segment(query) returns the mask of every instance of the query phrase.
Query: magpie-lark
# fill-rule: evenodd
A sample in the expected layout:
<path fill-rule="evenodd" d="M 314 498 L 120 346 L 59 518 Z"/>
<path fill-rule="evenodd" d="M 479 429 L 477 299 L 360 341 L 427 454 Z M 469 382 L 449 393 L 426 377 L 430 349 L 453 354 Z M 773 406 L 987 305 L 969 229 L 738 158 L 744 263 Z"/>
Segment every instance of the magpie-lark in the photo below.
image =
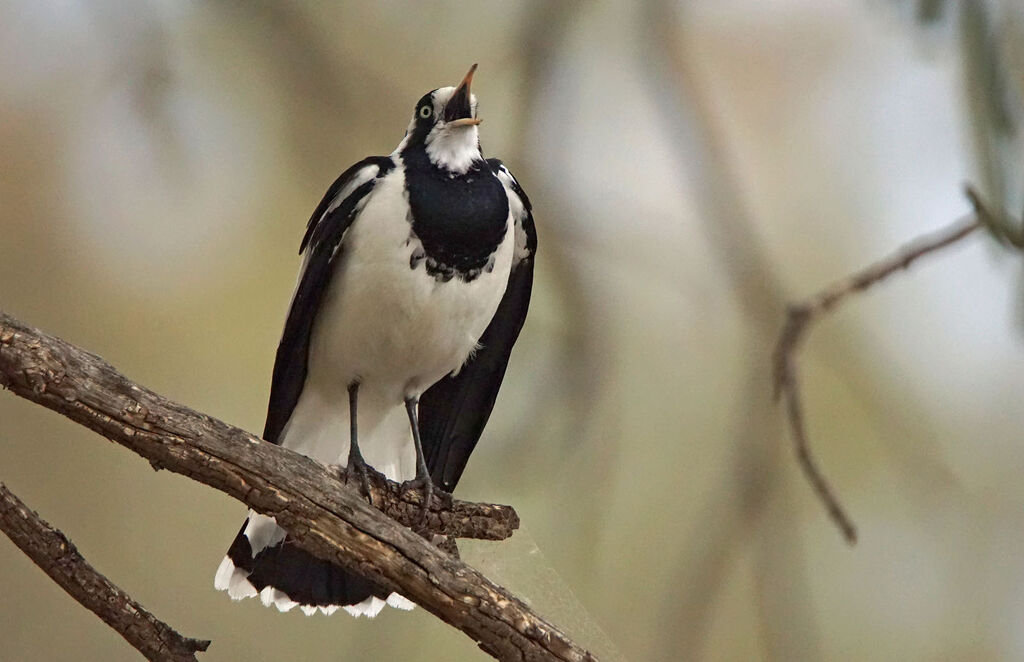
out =
<path fill-rule="evenodd" d="M 311 216 L 299 250 L 305 256 L 276 355 L 264 439 L 330 464 L 345 464 L 365 481 L 365 462 L 395 481 L 415 480 L 428 497 L 435 485 L 449 492 L 455 487 L 490 415 L 513 346 L 523 324 L 530 299 L 536 238 L 529 198 L 506 167 L 497 159 L 483 159 L 479 143 L 476 99 L 470 90 L 475 64 L 457 87 L 438 88 L 420 98 L 402 141 L 390 156 L 368 157 L 338 176 Z M 236 599 L 255 596 L 284 612 L 298 605 L 306 613 L 332 613 L 340 606 L 353 615 L 376 616 L 386 604 L 408 610 L 414 604 L 295 546 L 272 518 L 251 511 L 217 571 L 214 585 Z"/>

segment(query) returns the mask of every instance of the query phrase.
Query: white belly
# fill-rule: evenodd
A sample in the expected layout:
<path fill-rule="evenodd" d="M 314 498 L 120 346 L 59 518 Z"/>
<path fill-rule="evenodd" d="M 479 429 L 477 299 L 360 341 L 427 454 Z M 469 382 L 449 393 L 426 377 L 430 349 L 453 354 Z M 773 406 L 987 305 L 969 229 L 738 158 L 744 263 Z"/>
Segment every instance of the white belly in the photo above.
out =
<path fill-rule="evenodd" d="M 455 278 L 443 283 L 427 273 L 424 261 L 413 270 L 409 263 L 420 242 L 410 241 L 411 225 L 405 217 L 404 184 L 400 169 L 381 181 L 345 237 L 341 256 L 312 330 L 306 385 L 283 435 L 283 445 L 328 463 L 343 463 L 347 458 L 349 433 L 347 388 L 352 382 L 359 381 L 357 418 L 360 447 L 368 463 L 395 479 L 411 478 L 415 468 L 412 442 L 402 405 L 405 398 L 418 396 L 435 382 L 462 366 L 494 315 L 507 283 L 513 251 L 513 232 L 508 230 L 496 253 L 493 268 L 467 283 Z M 397 187 L 404 195 L 397 195 L 388 187 Z"/>

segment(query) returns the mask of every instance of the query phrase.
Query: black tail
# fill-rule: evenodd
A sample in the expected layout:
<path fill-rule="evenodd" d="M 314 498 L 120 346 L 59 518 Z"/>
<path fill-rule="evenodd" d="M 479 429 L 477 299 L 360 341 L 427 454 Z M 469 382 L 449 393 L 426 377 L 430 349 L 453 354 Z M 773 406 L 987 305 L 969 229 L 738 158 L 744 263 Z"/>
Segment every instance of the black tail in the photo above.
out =
<path fill-rule="evenodd" d="M 252 542 L 246 532 L 254 515 L 250 515 L 239 531 L 218 571 L 214 586 L 221 590 L 227 590 L 233 599 L 260 596 L 266 606 L 273 604 L 283 611 L 301 605 L 306 613 L 312 613 L 318 606 L 331 613 L 335 608 L 358 604 L 373 595 L 385 600 L 390 592 L 330 562 L 319 559 L 298 547 L 288 537 L 268 536 L 265 530 L 258 532 L 249 530 L 258 545 L 266 545 L 254 551 Z M 270 519 L 257 515 L 260 527 L 272 527 L 280 532 Z"/>

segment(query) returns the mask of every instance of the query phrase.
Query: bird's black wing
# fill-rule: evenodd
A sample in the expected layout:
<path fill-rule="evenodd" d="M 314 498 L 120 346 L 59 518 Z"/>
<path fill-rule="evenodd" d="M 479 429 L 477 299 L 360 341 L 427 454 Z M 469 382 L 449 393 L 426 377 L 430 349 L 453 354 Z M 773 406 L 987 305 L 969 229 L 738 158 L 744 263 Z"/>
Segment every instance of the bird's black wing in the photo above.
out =
<path fill-rule="evenodd" d="M 448 375 L 422 393 L 419 404 L 419 418 L 421 437 L 428 468 L 435 484 L 449 492 L 453 490 L 461 475 L 490 415 L 503 379 L 511 351 L 525 320 L 531 295 L 534 261 L 537 239 L 530 201 L 516 180 L 498 159 L 489 159 L 488 163 L 505 186 L 514 222 L 515 246 L 512 267 L 506 290 L 495 314 L 479 341 L 480 347 L 455 375 Z"/>
<path fill-rule="evenodd" d="M 324 294 L 330 282 L 334 267 L 341 254 L 341 245 L 345 233 L 378 179 L 395 166 L 389 157 L 369 157 L 347 169 L 330 187 L 312 215 L 300 246 L 300 254 L 305 252 L 302 270 L 290 306 L 283 333 L 277 350 L 268 409 L 263 438 L 273 443 L 280 443 L 280 435 L 301 395 L 306 376 L 309 345 L 312 328 Z"/>

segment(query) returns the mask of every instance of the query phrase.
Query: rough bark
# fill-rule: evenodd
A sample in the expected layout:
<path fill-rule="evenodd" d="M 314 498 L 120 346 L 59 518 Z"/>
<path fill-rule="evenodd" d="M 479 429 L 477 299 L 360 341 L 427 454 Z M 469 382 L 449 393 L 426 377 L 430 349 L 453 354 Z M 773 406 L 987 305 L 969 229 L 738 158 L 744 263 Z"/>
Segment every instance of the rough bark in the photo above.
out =
<path fill-rule="evenodd" d="M 367 504 L 357 491 L 344 488 L 333 472 L 309 458 L 265 442 L 247 432 L 173 402 L 127 379 L 101 358 L 26 325 L 0 311 L 0 384 L 17 394 L 60 413 L 147 458 L 154 467 L 171 470 L 225 492 L 259 512 L 275 517 L 304 550 L 347 567 L 410 599 L 475 640 L 484 651 L 501 660 L 592 660 L 596 659 L 503 588 Z"/>
<path fill-rule="evenodd" d="M 388 516 L 422 534 L 439 534 L 455 538 L 467 538 L 499 541 L 510 537 L 520 524 L 519 516 L 512 507 L 507 505 L 469 502 L 455 499 L 448 493 L 436 490 L 426 520 L 422 515 L 422 491 L 418 489 L 405 489 L 403 485 L 387 479 L 384 475 L 368 467 L 368 475 L 373 506 Z M 357 486 L 361 479 L 348 477 L 343 467 L 340 471 L 340 479 L 347 484 Z"/>
<path fill-rule="evenodd" d="M 158 619 L 89 564 L 66 537 L 43 520 L 0 483 L 0 529 L 52 579 L 77 601 L 98 616 L 148 659 L 163 662 L 196 662 L 195 652 L 206 650 L 211 642 L 185 637 Z"/>

